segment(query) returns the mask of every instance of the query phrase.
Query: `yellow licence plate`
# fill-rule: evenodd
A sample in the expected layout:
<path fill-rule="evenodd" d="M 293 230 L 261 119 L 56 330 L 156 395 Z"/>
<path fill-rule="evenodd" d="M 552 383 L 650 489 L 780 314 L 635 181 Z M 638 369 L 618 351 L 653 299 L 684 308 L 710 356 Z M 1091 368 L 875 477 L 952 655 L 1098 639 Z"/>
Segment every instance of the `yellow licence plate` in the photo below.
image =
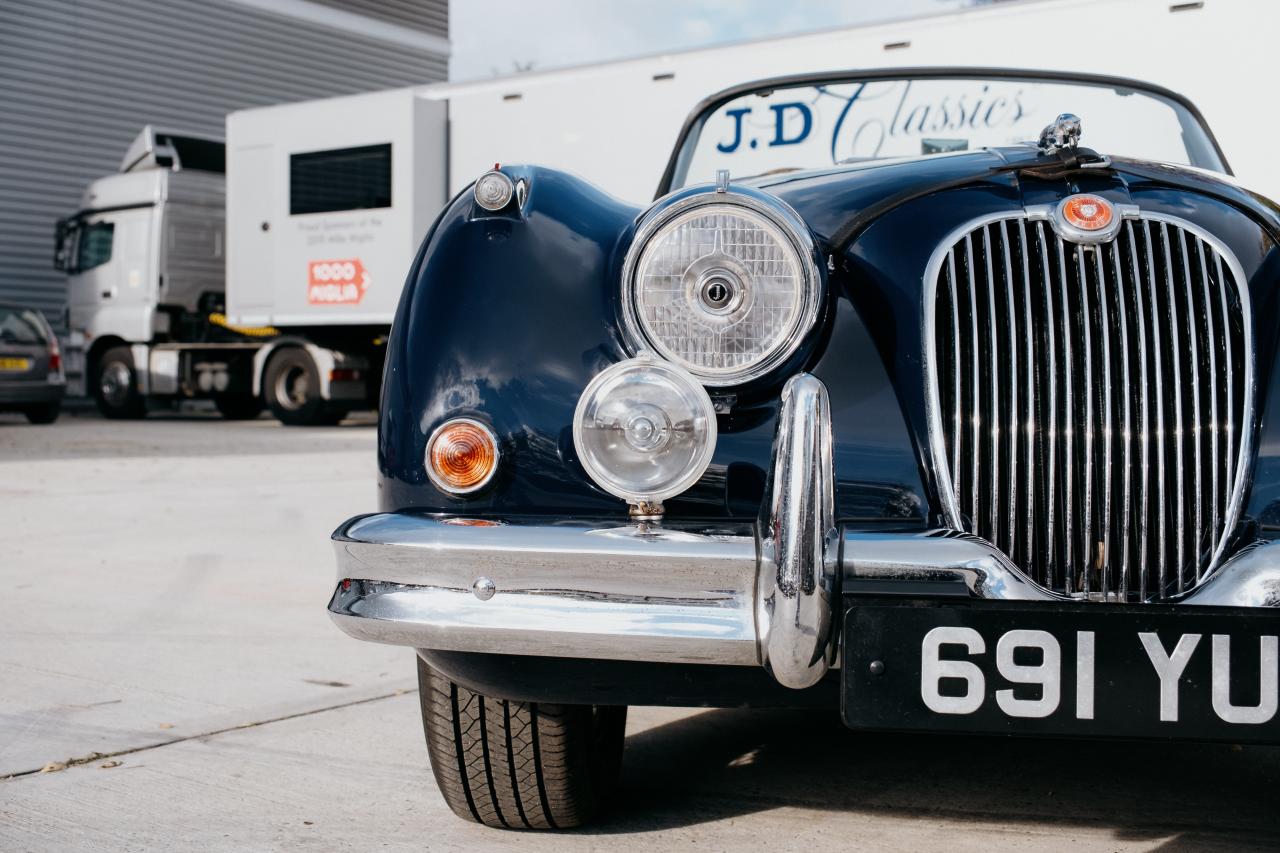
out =
<path fill-rule="evenodd" d="M 31 364 L 30 359 L 24 358 L 0 357 L 0 371 L 5 372 L 17 372 L 29 370 Z"/>

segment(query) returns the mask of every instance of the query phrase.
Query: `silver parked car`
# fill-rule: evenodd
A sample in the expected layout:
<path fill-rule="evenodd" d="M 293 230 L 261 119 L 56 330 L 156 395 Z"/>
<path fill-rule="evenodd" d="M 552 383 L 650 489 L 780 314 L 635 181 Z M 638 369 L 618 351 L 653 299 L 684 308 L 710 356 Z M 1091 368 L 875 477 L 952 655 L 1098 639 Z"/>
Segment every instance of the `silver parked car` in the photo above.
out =
<path fill-rule="evenodd" d="M 65 390 L 66 382 L 58 340 L 41 312 L 17 306 L 0 304 L 0 411 L 22 411 L 33 424 L 47 424 L 57 420 Z"/>

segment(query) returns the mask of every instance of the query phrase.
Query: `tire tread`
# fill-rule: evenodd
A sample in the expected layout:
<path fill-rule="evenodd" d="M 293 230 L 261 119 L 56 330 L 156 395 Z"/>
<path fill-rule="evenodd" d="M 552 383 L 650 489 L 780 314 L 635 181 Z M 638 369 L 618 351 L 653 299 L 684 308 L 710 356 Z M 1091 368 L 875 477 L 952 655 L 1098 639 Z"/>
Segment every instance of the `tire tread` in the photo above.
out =
<path fill-rule="evenodd" d="M 446 802 L 459 817 L 501 829 L 563 829 L 581 825 L 603 809 L 615 785 L 619 769 L 626 709 L 554 705 L 503 700 L 481 695 L 450 681 L 419 659 L 420 698 L 426 739 L 433 772 Z"/>

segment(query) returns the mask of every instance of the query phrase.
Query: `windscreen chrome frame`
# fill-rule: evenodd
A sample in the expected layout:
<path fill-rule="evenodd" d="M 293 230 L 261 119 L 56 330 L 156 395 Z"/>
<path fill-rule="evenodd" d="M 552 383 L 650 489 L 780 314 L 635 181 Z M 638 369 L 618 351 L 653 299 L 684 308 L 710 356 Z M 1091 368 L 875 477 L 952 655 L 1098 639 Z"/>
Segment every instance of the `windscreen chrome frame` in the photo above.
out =
<path fill-rule="evenodd" d="M 1234 175 L 1222 149 L 1197 106 L 1183 95 L 1161 86 L 1130 78 L 1105 75 L 997 67 L 907 67 L 810 73 L 766 78 L 727 88 L 706 98 L 690 112 L 680 130 L 655 194 L 656 200 L 683 186 L 691 157 L 690 140 L 702 127 L 711 112 L 738 98 L 752 94 L 766 95 L 778 89 L 841 83 L 868 82 L 902 79 L 980 79 L 1067 83 L 1139 92 L 1182 108 L 1199 127 L 1219 163 L 1221 174 Z M 1198 168 L 1211 168 L 1203 164 L 1190 164 Z"/>

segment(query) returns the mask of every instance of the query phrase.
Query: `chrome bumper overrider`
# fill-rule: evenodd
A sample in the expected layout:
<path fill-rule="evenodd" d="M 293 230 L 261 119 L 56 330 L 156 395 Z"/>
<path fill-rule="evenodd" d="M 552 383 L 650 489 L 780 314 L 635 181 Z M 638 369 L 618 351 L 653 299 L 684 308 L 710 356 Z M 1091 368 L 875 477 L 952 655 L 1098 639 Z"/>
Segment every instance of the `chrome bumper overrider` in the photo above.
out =
<path fill-rule="evenodd" d="M 989 542 L 953 531 L 883 532 L 837 526 L 834 519 L 832 443 L 826 389 L 816 378 L 801 373 L 784 388 L 772 469 L 760 518 L 756 523 L 627 523 L 537 518 L 486 519 L 385 513 L 352 518 L 333 534 L 340 581 L 328 608 L 339 628 L 359 639 L 438 650 L 614 660 L 765 666 L 785 687 L 804 688 L 817 682 L 835 662 L 841 591 L 892 594 L 896 592 L 1002 600 L 1071 601 L 1034 583 Z M 1248 548 L 1175 604 L 1280 607 L 1280 546 L 1280 542 Z"/>

